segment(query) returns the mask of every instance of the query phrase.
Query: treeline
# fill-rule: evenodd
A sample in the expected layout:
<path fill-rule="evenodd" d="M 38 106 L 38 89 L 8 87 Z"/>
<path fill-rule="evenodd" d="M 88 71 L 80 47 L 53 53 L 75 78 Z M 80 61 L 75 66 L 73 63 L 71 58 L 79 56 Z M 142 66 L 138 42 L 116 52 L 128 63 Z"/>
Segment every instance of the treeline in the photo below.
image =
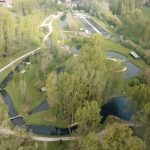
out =
<path fill-rule="evenodd" d="M 41 44 L 42 36 L 43 36 L 40 28 L 39 27 L 42 22 L 46 16 L 53 12 L 55 12 L 58 8 L 56 7 L 56 3 L 51 0 L 50 1 L 46 0 L 14 0 L 14 4 L 12 9 L 8 9 L 0 7 L 0 53 L 0 57 L 6 57 L 19 52 L 17 51 L 22 51 L 36 46 L 36 47 L 40 45 Z"/>
<path fill-rule="evenodd" d="M 120 16 L 119 17 L 123 23 L 121 29 L 120 27 L 120 32 L 126 35 L 132 39 L 134 41 L 139 44 L 145 49 L 149 49 L 150 47 L 150 27 L 149 29 L 150 23 L 150 19 L 149 19 L 146 17 L 144 15 L 138 7 L 140 4 L 140 2 L 139 1 L 131 0 L 116 0 L 112 2 L 111 8 L 112 12 L 118 16 Z"/>
<path fill-rule="evenodd" d="M 92 15 L 93 15 L 97 17 L 104 20 L 105 21 L 106 21 L 110 24 L 114 25 L 116 27 L 120 27 L 121 23 L 120 19 L 117 16 L 113 15 L 113 14 L 110 9 L 109 6 L 108 2 L 107 2 L 104 0 L 84 0 L 80 1 L 81 3 L 81 5 L 82 9 L 83 9 Z"/>

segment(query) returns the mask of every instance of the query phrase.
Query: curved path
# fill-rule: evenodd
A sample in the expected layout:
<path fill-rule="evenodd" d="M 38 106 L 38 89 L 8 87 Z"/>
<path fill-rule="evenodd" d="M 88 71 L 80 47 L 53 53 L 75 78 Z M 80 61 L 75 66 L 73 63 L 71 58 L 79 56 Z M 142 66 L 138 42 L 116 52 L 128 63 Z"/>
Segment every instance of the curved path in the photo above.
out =
<path fill-rule="evenodd" d="M 52 25 L 53 19 L 56 19 L 60 17 L 63 13 L 64 12 L 60 13 L 56 16 L 54 15 L 52 15 L 48 16 L 42 23 L 40 27 L 47 27 L 49 31 L 45 36 L 40 47 L 36 49 L 21 56 L 11 62 L 2 68 L 0 69 L 0 73 L 1 73 L 8 68 L 13 65 L 17 62 L 28 56 L 29 56 L 40 50 L 44 47 L 44 43 L 48 38 L 51 34 L 53 30 Z M 48 22 L 49 21 L 49 23 L 45 23 Z"/>

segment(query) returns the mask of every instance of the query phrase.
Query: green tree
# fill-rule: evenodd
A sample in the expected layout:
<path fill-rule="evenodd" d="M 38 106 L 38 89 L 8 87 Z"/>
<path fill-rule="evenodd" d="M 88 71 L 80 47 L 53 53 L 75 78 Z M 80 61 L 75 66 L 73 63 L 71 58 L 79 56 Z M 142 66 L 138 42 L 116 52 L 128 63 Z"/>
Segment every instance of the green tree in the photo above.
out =
<path fill-rule="evenodd" d="M 87 102 L 85 103 L 83 108 L 78 108 L 76 113 L 75 115 L 75 119 L 78 124 L 79 124 L 79 128 L 78 131 L 83 134 L 85 134 L 89 132 L 90 131 L 96 131 L 96 129 L 97 129 L 100 122 L 101 117 L 99 113 L 100 113 L 100 109 L 98 103 L 95 101 L 94 101 L 90 102 L 91 103 Z"/>
<path fill-rule="evenodd" d="M 146 148 L 145 144 L 143 140 L 136 137 L 132 136 L 133 133 L 131 129 L 125 125 L 123 124 L 115 123 L 112 125 L 107 127 L 104 134 L 102 138 L 101 147 L 102 150 L 119 150 L 117 149 L 122 150 L 142 150 L 146 149 Z"/>
<path fill-rule="evenodd" d="M 0 7 L 0 34 L 1 32 L 0 37 L 0 53 L 7 55 L 13 52 L 14 48 L 15 36 L 15 28 L 16 24 L 14 16 L 13 17 L 12 13 L 10 13 L 7 9 L 3 8 Z"/>
<path fill-rule="evenodd" d="M 134 113 L 136 121 L 139 121 L 143 123 L 149 122 L 150 116 L 150 97 L 149 99 L 150 95 L 150 87 L 147 86 L 143 84 L 132 88 L 130 94 L 132 106 L 134 106 L 136 110 L 135 115 Z"/>
<path fill-rule="evenodd" d="M 79 148 L 79 150 L 99 150 L 99 144 L 96 134 L 94 132 L 90 132 L 89 134 L 88 132 L 88 135 L 82 137 L 79 142 L 78 144 Z"/>

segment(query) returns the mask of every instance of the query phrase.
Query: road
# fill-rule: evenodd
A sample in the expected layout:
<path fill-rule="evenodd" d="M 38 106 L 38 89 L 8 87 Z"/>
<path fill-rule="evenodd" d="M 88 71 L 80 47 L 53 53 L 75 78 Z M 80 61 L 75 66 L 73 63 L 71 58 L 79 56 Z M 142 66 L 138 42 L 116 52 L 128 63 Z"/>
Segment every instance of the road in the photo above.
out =
<path fill-rule="evenodd" d="M 10 67 L 16 63 L 20 61 L 26 57 L 31 55 L 35 53 L 40 50 L 44 47 L 44 44 L 47 39 L 51 34 L 53 30 L 52 25 L 53 19 L 56 19 L 60 17 L 63 13 L 64 12 L 60 13 L 57 15 L 51 15 L 44 19 L 44 20 L 40 26 L 41 27 L 47 27 L 49 31 L 45 36 L 43 39 L 41 46 L 36 49 L 29 52 L 19 57 L 8 64 L 2 68 L 0 69 L 0 73 L 2 73 L 2 72 Z M 49 23 L 45 23 L 47 22 L 49 21 Z"/>

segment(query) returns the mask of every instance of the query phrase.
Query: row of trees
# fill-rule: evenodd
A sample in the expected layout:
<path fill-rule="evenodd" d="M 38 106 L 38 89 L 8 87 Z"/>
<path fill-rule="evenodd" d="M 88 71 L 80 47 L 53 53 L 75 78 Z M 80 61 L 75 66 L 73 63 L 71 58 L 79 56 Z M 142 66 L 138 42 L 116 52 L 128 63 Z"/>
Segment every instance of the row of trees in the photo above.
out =
<path fill-rule="evenodd" d="M 112 2 L 111 9 L 114 14 L 118 15 L 122 22 L 123 23 L 120 31 L 128 36 L 134 41 L 139 44 L 146 49 L 149 49 L 150 47 L 150 30 L 149 28 L 150 24 L 150 20 L 146 17 L 144 15 L 138 7 L 141 4 L 143 4 L 143 1 L 139 0 L 138 1 L 134 0 L 116 0 Z"/>
<path fill-rule="evenodd" d="M 121 22 L 120 20 L 117 16 L 113 15 L 109 7 L 109 4 L 104 0 L 82 0 L 81 3 L 81 7 L 87 11 L 89 13 L 99 18 L 104 20 L 105 21 L 106 21 L 112 25 L 116 26 L 114 27 L 119 27 L 121 26 Z"/>

